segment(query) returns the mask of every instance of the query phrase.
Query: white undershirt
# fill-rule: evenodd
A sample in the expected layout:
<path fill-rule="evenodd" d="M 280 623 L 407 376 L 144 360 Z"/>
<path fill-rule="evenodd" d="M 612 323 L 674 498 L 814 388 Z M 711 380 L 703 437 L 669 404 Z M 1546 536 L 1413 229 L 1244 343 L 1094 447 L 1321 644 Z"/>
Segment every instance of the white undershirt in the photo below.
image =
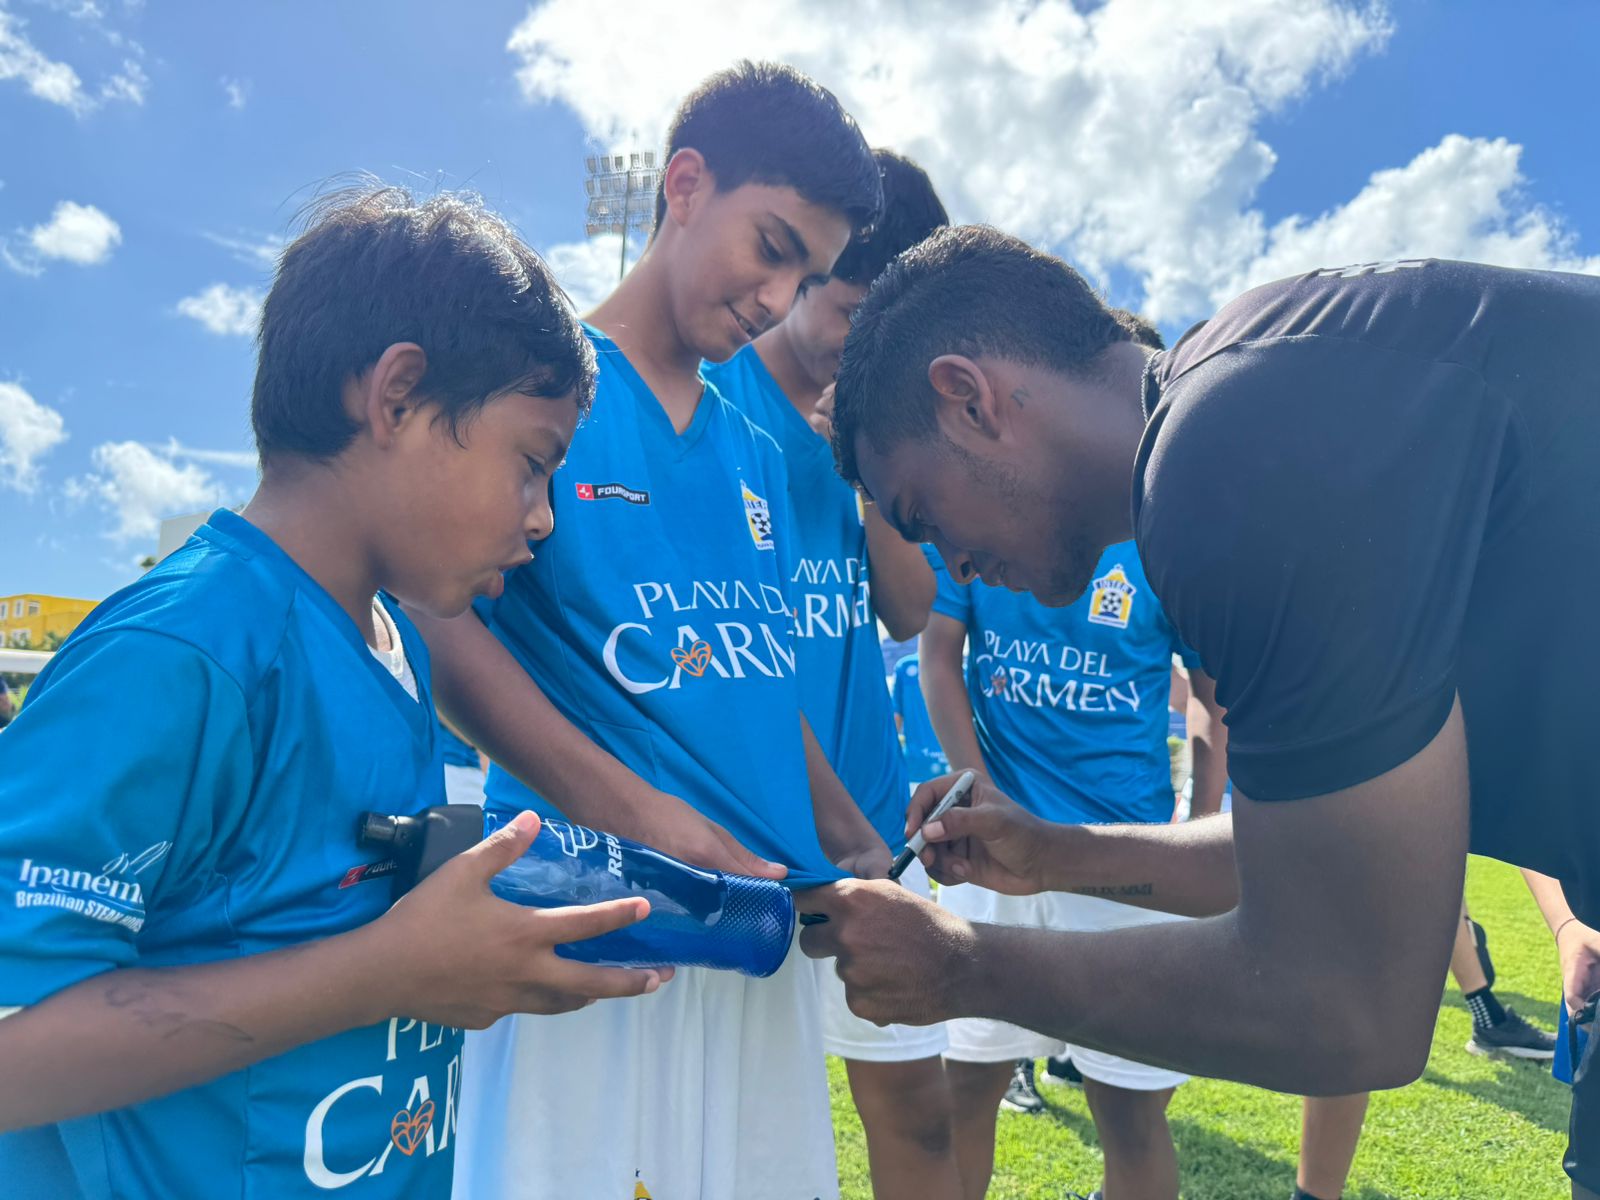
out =
<path fill-rule="evenodd" d="M 387 640 L 387 649 L 368 646 L 372 653 L 414 700 L 419 700 L 418 686 L 414 673 L 406 656 L 401 636 L 389 612 L 375 596 L 373 603 L 373 616 L 375 628 L 384 636 L 379 640 Z"/>

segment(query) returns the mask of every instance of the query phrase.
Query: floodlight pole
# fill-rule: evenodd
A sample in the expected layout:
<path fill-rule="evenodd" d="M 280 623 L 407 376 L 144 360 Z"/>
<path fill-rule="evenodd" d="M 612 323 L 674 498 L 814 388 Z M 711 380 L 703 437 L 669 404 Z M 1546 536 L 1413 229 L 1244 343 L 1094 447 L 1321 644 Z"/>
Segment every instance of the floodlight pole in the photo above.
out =
<path fill-rule="evenodd" d="M 626 176 L 622 214 L 619 260 L 619 272 L 618 279 L 619 285 L 625 276 L 626 264 L 626 256 L 633 181 L 633 171 L 629 170 Z"/>

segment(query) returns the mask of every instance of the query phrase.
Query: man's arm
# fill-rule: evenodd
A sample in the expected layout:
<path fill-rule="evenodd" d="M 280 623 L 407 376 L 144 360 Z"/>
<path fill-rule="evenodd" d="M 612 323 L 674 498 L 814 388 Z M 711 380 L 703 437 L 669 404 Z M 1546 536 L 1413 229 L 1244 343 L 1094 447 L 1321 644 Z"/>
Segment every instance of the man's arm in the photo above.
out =
<path fill-rule="evenodd" d="M 1186 715 L 1188 738 L 1191 747 L 1193 788 L 1190 811 L 1191 818 L 1219 813 L 1227 781 L 1227 730 L 1223 720 L 1224 710 L 1216 701 L 1216 682 L 1197 667 L 1189 670 L 1190 689 Z"/>
<path fill-rule="evenodd" d="M 273 952 L 203 965 L 154 969 L 131 968 L 106 970 L 0 1020 L 0 1132 L 124 1106 L 205 1082 L 311 1041 L 393 1017 L 414 1017 L 441 1025 L 481 1028 L 509 1012 L 565 1013 L 596 999 L 653 992 L 671 970 L 626 971 L 572 962 L 554 954 L 556 943 L 586 939 L 646 916 L 649 905 L 634 897 L 581 908 L 528 910 L 490 895 L 488 879 L 524 853 L 539 825 L 527 814 L 444 866 L 380 919 L 347 933 Z"/>
<path fill-rule="evenodd" d="M 943 613 L 931 614 L 919 644 L 919 674 L 924 699 L 934 730 L 953 772 L 971 768 L 988 777 L 975 731 L 973 712 L 964 677 L 963 656 L 968 629 L 964 623 Z"/>
<path fill-rule="evenodd" d="M 1007 894 L 1026 895 L 1050 890 L 1094 896 L 1145 908 L 1189 916 L 1211 916 L 1231 910 L 1238 901 L 1232 818 L 1226 815 L 1181 824 L 1077 825 L 1050 823 L 1027 812 L 986 781 L 980 780 L 965 803 L 922 827 L 928 845 L 921 856 L 931 876 L 940 883 L 973 882 Z M 909 823 L 915 827 L 955 780 L 949 776 L 923 784 L 912 798 Z"/>
<path fill-rule="evenodd" d="M 573 819 L 654 846 L 696 865 L 769 878 L 782 878 L 787 869 L 751 854 L 731 835 L 678 798 L 654 788 L 579 731 L 554 706 L 508 650 L 471 612 L 447 621 L 407 609 L 432 651 L 436 698 L 443 713 L 471 743 Z"/>
<path fill-rule="evenodd" d="M 819 842 L 830 860 L 841 869 L 861 878 L 883 878 L 892 862 L 890 850 L 865 816 L 831 766 L 804 714 L 800 718 L 808 776 Z"/>
<path fill-rule="evenodd" d="M 898 641 L 906 641 L 921 633 L 928 621 L 936 593 L 934 574 L 918 544 L 904 540 L 883 517 L 874 503 L 862 500 L 873 606 L 891 637 Z"/>
<path fill-rule="evenodd" d="M 803 895 L 802 910 L 826 913 L 831 920 L 805 929 L 801 943 L 812 956 L 836 955 L 853 1011 L 875 1021 L 925 1023 L 962 1015 L 999 1019 L 1141 1061 L 1302 1094 L 1340 1094 L 1402 1085 L 1417 1077 L 1426 1061 L 1459 904 L 1466 849 L 1468 784 L 1464 732 L 1458 704 L 1439 733 L 1413 758 L 1370 781 L 1326 795 L 1290 802 L 1254 803 L 1240 796 L 1234 821 L 1241 903 L 1227 915 L 1092 934 L 970 924 L 884 884 L 850 881 Z"/>

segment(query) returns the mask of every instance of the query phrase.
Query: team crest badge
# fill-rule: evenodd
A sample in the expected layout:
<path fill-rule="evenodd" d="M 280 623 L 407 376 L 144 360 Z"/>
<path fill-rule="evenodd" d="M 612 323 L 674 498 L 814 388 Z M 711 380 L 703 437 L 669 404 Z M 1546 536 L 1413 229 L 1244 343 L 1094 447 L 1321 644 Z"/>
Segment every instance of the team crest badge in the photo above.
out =
<path fill-rule="evenodd" d="M 1128 626 L 1133 600 L 1138 589 L 1129 581 L 1122 565 L 1117 563 L 1107 574 L 1094 580 L 1090 601 L 1088 620 L 1093 623 L 1124 629 Z"/>
<path fill-rule="evenodd" d="M 772 521 L 768 502 L 752 491 L 748 485 L 741 480 L 742 499 L 749 532 L 758 550 L 774 550 L 774 543 L 772 537 Z"/>

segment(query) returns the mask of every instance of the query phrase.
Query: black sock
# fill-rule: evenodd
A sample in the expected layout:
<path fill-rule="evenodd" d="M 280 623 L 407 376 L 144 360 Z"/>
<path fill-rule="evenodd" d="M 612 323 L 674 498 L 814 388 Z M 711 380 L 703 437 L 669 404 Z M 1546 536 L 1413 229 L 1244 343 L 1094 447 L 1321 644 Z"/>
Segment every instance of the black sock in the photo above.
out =
<path fill-rule="evenodd" d="M 1290 1200 L 1320 1200 L 1322 1199 L 1302 1189 L 1297 1186 Z M 1330 1200 L 1340 1200 L 1340 1198 L 1336 1197 Z"/>
<path fill-rule="evenodd" d="M 1484 987 L 1463 997 L 1471 1013 L 1474 1029 L 1483 1030 L 1502 1024 L 1506 1016 L 1505 1011 L 1489 987 Z"/>

